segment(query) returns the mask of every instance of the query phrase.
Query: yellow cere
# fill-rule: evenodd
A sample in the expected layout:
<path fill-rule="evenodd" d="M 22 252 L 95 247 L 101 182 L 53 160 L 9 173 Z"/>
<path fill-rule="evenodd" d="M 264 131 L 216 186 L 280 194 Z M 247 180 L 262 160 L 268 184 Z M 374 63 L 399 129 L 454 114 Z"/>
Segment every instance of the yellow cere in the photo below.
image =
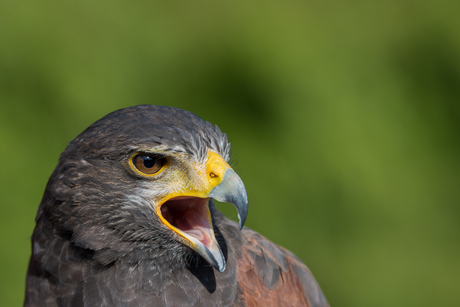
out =
<path fill-rule="evenodd" d="M 231 169 L 230 165 L 218 154 L 212 151 L 208 151 L 208 158 L 206 164 L 206 172 L 209 177 L 209 178 L 212 188 L 219 184 L 222 180 L 226 169 L 230 168 Z M 209 189 L 208 194 L 210 191 Z"/>

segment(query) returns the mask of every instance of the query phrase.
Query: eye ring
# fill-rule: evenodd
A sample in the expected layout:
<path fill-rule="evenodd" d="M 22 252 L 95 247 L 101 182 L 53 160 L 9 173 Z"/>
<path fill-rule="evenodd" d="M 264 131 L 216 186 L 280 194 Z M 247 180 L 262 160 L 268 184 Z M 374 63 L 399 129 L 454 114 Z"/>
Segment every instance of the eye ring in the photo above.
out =
<path fill-rule="evenodd" d="M 147 153 L 137 153 L 130 158 L 129 163 L 132 169 L 138 173 L 144 176 L 152 176 L 156 175 L 161 172 L 164 167 L 167 163 L 166 158 L 162 156 L 157 154 Z"/>

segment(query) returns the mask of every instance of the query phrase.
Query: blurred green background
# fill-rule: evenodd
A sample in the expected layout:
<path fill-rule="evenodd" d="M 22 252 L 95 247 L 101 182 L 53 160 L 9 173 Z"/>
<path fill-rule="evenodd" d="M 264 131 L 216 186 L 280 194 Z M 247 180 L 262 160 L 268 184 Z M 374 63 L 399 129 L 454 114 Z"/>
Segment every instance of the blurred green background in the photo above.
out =
<path fill-rule="evenodd" d="M 250 200 L 250 212 L 246 225 L 297 254 L 312 270 L 332 306 L 457 306 L 460 299 L 460 22 L 458 1 L 182 1 L 4 1 L 0 2 L 0 226 L 0 306 L 18 306 L 22 304 L 34 217 L 48 178 L 69 141 L 94 121 L 117 108 L 146 103 L 175 106 L 189 110 L 216 124 L 227 133 L 233 145 L 235 165 L 246 185 Z M 236 219 L 236 212 L 230 205 L 220 205 L 228 216 Z"/>

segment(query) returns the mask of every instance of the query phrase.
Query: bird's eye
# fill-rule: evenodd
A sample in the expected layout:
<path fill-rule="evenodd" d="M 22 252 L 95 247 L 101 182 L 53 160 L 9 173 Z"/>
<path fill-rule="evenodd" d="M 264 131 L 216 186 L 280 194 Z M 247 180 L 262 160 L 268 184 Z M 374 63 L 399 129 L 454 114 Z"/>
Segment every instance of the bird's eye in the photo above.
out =
<path fill-rule="evenodd" d="M 160 171 L 163 166 L 164 166 L 166 162 L 165 158 L 160 156 L 148 154 L 138 154 L 132 158 L 132 163 L 138 171 L 139 171 L 144 174 L 151 175 L 155 174 Z"/>

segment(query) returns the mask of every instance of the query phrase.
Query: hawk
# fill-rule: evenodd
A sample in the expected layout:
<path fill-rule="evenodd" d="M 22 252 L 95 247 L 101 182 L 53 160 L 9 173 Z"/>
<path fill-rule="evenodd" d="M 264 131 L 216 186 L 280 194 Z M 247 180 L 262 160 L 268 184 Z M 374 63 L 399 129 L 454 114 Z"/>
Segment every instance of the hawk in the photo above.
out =
<path fill-rule="evenodd" d="M 303 306 L 329 306 L 311 272 L 296 256 L 257 233 L 243 226 L 248 212 L 248 197 L 243 182 L 228 163 L 230 146 L 226 135 L 216 126 L 187 111 L 172 107 L 149 105 L 140 105 L 112 112 L 91 125 L 71 142 L 61 155 L 57 166 L 50 177 L 36 216 L 36 225 L 32 237 L 32 253 L 27 274 L 25 306 Z M 214 207 L 213 200 L 232 203 L 238 211 L 239 224 L 228 219 Z"/>

